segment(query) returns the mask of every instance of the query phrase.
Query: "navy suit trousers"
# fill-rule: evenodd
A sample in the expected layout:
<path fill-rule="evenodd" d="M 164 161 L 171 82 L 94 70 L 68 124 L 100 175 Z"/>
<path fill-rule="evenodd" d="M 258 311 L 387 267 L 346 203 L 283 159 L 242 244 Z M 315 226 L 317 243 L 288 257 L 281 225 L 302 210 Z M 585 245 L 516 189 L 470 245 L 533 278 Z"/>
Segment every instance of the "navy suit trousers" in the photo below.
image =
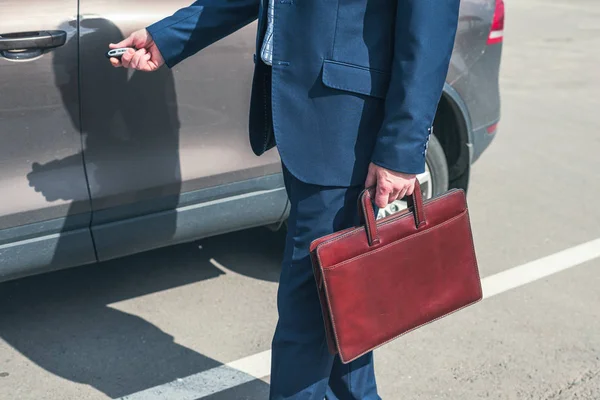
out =
<path fill-rule="evenodd" d="M 342 364 L 339 357 L 330 355 L 327 347 L 323 319 L 309 253 L 310 243 L 318 237 L 356 225 L 358 221 L 357 201 L 363 185 L 347 187 L 314 185 L 300 181 L 283 166 L 283 170 L 286 189 L 291 203 L 286 242 L 277 301 L 279 318 L 272 345 L 271 400 L 291 399 L 296 400 L 380 400 L 376 386 L 372 352 L 348 364 Z"/>

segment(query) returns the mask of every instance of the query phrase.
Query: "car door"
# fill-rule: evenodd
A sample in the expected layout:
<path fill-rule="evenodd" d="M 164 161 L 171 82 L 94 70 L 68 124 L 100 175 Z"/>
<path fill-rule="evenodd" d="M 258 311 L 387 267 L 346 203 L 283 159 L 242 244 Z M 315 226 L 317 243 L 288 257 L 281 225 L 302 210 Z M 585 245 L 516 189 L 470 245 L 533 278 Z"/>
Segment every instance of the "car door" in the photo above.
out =
<path fill-rule="evenodd" d="M 267 224 L 281 217 L 286 198 L 279 193 L 277 199 L 264 202 L 262 210 L 257 202 L 232 202 L 219 208 L 203 208 L 206 202 L 224 200 L 248 193 L 282 187 L 278 154 L 275 150 L 258 159 L 252 152 L 248 141 L 247 126 L 256 28 L 254 24 L 215 44 L 171 70 L 165 66 L 152 74 L 112 68 L 104 56 L 110 42 L 116 43 L 130 34 L 190 4 L 191 0 L 162 1 L 156 0 L 81 0 L 81 92 L 85 158 L 93 206 L 93 232 L 99 258 L 106 259 L 207 235 L 259 224 L 259 217 Z"/>
<path fill-rule="evenodd" d="M 2 0 L 0 4 L 0 281 L 45 270 L 93 262 L 95 258 L 89 227 L 91 211 L 82 155 L 82 147 L 79 127 L 77 5 L 77 0 Z"/>

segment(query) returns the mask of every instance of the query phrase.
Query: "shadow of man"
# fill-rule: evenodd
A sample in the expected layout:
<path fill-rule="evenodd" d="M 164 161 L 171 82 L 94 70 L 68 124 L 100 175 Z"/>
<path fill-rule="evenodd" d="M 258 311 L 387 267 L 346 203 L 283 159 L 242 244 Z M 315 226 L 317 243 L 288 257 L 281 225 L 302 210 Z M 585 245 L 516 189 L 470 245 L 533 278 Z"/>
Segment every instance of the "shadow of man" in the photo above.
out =
<path fill-rule="evenodd" d="M 89 385 L 113 399 L 160 385 L 219 366 L 219 362 L 174 342 L 174 337 L 142 318 L 114 309 L 113 303 L 216 277 L 224 273 L 212 265 L 207 258 L 199 259 L 197 244 L 186 244 L 85 267 L 61 271 L 2 284 L 0 292 L 0 337 L 16 350 L 45 370 L 70 381 Z M 60 89 L 63 103 L 74 125 L 82 134 L 83 153 L 41 164 L 34 163 L 28 177 L 31 186 L 50 202 L 59 199 L 74 200 L 68 196 L 70 182 L 48 182 L 47 173 L 57 168 L 78 168 L 84 159 L 94 217 L 91 226 L 123 217 L 112 213 L 115 207 L 126 213 L 136 212 L 140 214 L 174 209 L 178 206 L 181 183 L 179 152 L 179 121 L 173 73 L 165 67 L 151 74 L 113 68 L 104 56 L 109 42 L 119 42 L 124 36 L 112 22 L 99 18 L 81 19 L 79 40 L 73 37 L 53 54 L 55 82 Z M 221 262 L 239 272 L 276 282 L 278 274 L 272 261 L 281 257 L 281 235 L 261 230 L 252 230 L 204 240 L 204 248 Z M 240 387 L 212 395 L 211 399 L 266 398 L 269 384 L 255 380 Z M 87 204 L 73 202 L 62 230 L 66 233 L 86 218 Z M 53 252 L 52 269 L 70 265 L 70 248 L 60 240 Z M 163 219 L 153 236 L 167 244 L 176 230 L 176 217 L 173 212 L 171 221 Z M 154 209 L 139 208 L 140 201 L 160 198 Z M 79 64 L 65 61 L 65 55 L 79 53 Z M 232 250 L 231 242 L 238 243 Z"/>
<path fill-rule="evenodd" d="M 123 261 L 59 272 L 4 284 L 0 296 L 0 337 L 13 347 L 45 370 L 70 381 L 90 385 L 110 397 L 115 398 L 162 384 L 218 366 L 218 362 L 174 342 L 173 337 L 142 318 L 111 308 L 108 304 L 165 289 L 215 277 L 222 273 L 210 265 L 201 266 L 191 253 L 179 255 L 176 261 L 159 251 L 150 262 L 129 258 L 124 266 Z M 50 201 L 66 198 L 64 189 L 70 182 L 53 182 L 51 186 L 43 178 L 45 171 L 72 165 L 77 166 L 85 159 L 93 210 L 97 211 L 114 201 L 134 203 L 137 198 L 125 198 L 119 193 L 140 193 L 133 188 L 122 188 L 123 184 L 134 182 L 141 187 L 149 187 L 152 196 L 161 195 L 163 209 L 176 208 L 181 184 L 179 161 L 179 123 L 173 73 L 166 67 L 151 75 L 136 72 L 129 77 L 126 69 L 114 69 L 104 56 L 109 42 L 119 42 L 123 36 L 117 27 L 108 20 L 98 18 L 81 20 L 79 42 L 75 36 L 62 48 L 56 50 L 53 60 L 56 83 L 61 89 L 63 103 L 68 110 L 74 126 L 82 131 L 84 153 L 53 161 L 43 165 L 34 163 L 28 177 L 32 186 Z M 59 242 L 53 256 L 55 267 L 59 268 L 70 251 Z M 173 215 L 173 221 L 161 226 L 159 234 L 166 243 L 173 236 L 176 221 Z M 74 52 L 73 45 L 79 48 L 80 65 L 63 62 L 62 55 Z M 81 218 L 81 205 L 73 204 L 63 230 L 68 231 L 70 219 Z M 95 59 L 88 54 L 98 54 Z"/>

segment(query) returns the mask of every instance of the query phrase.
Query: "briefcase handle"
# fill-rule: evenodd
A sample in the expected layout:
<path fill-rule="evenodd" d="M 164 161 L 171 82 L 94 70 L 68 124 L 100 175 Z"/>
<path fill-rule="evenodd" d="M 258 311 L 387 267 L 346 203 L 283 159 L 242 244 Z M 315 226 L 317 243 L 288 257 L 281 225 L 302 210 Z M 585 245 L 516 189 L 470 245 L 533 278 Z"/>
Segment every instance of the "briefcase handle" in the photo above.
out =
<path fill-rule="evenodd" d="M 361 220 L 365 225 L 368 240 L 370 246 L 378 245 L 380 242 L 377 226 L 376 218 L 373 207 L 373 200 L 375 193 L 376 187 L 372 186 L 363 190 L 360 195 L 360 202 L 359 213 Z M 419 182 L 416 180 L 413 194 L 408 197 L 408 202 L 409 212 L 413 213 L 416 228 L 423 226 L 426 222 L 425 210 L 424 209 L 421 188 Z"/>

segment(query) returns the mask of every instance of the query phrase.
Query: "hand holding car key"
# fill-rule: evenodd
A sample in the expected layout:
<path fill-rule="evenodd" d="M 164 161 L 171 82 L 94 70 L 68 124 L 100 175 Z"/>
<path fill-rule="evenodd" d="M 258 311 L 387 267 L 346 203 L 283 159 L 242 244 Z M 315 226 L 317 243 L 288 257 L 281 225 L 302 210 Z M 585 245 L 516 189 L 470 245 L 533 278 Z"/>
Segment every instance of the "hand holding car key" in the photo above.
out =
<path fill-rule="evenodd" d="M 142 71 L 150 72 L 158 69 L 164 64 L 164 60 L 158 48 L 154 42 L 151 36 L 145 28 L 132 33 L 129 37 L 118 43 L 109 45 L 110 50 L 105 54 L 110 60 L 111 64 L 115 67 L 121 67 L 130 68 Z"/>
<path fill-rule="evenodd" d="M 123 54 L 129 50 L 129 48 L 116 48 L 118 49 L 113 49 L 109 50 L 106 54 L 106 57 L 110 59 L 111 58 L 113 57 L 118 59 L 119 60 L 120 60 Z"/>

